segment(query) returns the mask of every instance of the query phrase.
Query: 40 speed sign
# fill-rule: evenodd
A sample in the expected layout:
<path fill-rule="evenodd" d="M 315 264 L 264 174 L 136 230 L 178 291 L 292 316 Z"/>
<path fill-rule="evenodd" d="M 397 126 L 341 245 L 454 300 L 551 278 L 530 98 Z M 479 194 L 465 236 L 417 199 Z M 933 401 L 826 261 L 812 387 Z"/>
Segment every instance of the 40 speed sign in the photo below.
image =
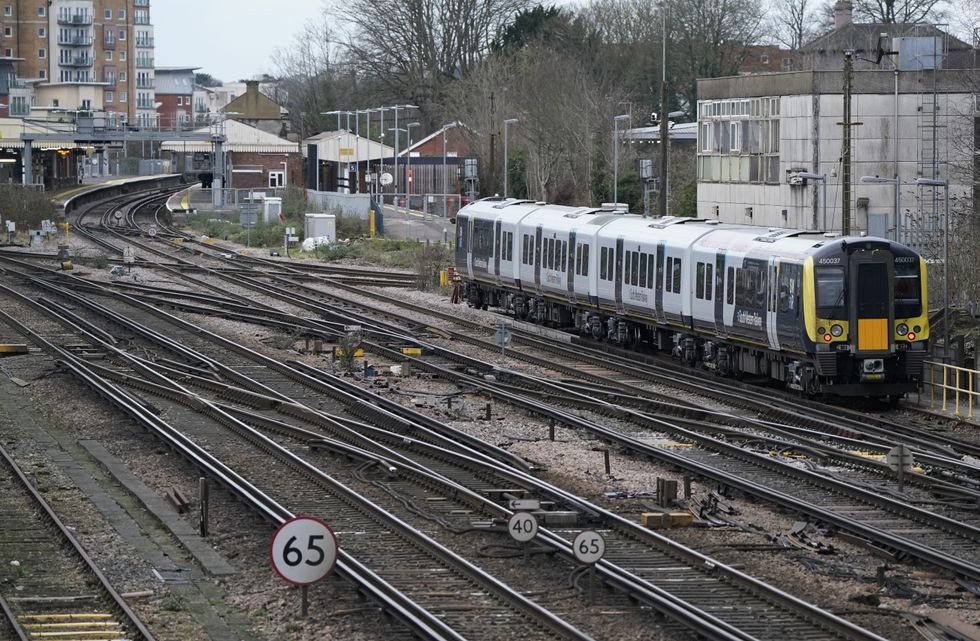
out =
<path fill-rule="evenodd" d="M 271 562 L 274 569 L 284 580 L 295 585 L 304 586 L 312 584 L 324 578 L 332 569 L 336 561 L 338 547 L 335 535 L 325 522 L 315 517 L 304 516 L 291 519 L 282 524 L 273 535 L 270 550 Z"/>

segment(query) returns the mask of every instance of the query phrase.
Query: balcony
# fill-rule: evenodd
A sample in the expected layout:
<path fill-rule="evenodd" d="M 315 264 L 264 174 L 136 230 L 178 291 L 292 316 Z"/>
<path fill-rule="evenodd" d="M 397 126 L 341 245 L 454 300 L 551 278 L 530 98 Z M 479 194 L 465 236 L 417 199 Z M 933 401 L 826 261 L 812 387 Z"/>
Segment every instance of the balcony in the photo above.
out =
<path fill-rule="evenodd" d="M 137 79 L 136 86 L 139 89 L 155 89 L 155 79 Z"/>
<path fill-rule="evenodd" d="M 72 36 L 66 37 L 62 35 L 59 37 L 58 44 L 62 46 L 83 47 L 88 47 L 93 45 L 93 38 L 89 36 Z"/>
<path fill-rule="evenodd" d="M 59 61 L 59 66 L 66 67 L 78 67 L 76 68 L 91 67 L 93 64 L 93 58 L 88 56 L 78 56 Z"/>
<path fill-rule="evenodd" d="M 135 47 L 140 48 L 154 48 L 154 38 L 150 37 L 145 38 L 135 38 Z"/>
<path fill-rule="evenodd" d="M 134 18 L 134 24 L 139 25 L 151 25 L 150 17 L 147 15 L 136 15 Z"/>
<path fill-rule="evenodd" d="M 143 69 L 150 69 L 154 68 L 154 58 L 137 57 L 135 61 L 135 67 Z"/>
<path fill-rule="evenodd" d="M 149 7 L 150 3 L 149 0 L 134 0 L 134 5 L 138 7 Z"/>
<path fill-rule="evenodd" d="M 115 49 L 117 42 L 116 37 L 108 37 L 109 35 L 108 33 L 107 36 L 104 40 L 103 45 L 103 49 Z"/>
<path fill-rule="evenodd" d="M 87 14 L 77 14 L 73 15 L 59 15 L 58 20 L 58 25 L 69 26 L 83 26 L 92 25 L 93 19 L 91 15 Z"/>

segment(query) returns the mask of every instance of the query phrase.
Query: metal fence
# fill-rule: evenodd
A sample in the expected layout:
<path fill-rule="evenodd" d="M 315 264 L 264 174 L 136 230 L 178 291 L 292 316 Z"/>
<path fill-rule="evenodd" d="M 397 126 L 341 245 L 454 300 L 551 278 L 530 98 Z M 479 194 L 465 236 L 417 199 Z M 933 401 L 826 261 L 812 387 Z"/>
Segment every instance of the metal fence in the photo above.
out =
<path fill-rule="evenodd" d="M 978 387 L 980 371 L 928 360 L 925 364 L 924 381 L 925 391 L 919 395 L 920 402 L 928 397 L 929 407 L 933 409 L 939 408 L 944 412 L 952 411 L 954 415 L 961 416 L 965 410 L 967 419 L 973 417 L 974 406 L 980 402 L 980 391 Z"/>

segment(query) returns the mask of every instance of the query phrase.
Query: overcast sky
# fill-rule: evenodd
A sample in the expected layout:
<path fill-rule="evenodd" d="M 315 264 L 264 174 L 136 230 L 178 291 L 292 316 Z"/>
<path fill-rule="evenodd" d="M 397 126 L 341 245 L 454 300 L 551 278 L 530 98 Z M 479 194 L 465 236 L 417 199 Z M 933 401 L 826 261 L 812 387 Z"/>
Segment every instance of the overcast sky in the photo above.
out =
<path fill-rule="evenodd" d="M 305 22 L 318 16 L 325 0 L 280 0 L 274 3 L 267 0 L 162 0 L 151 4 L 151 17 L 154 27 L 156 67 L 193 66 L 226 82 L 252 77 L 263 72 L 274 72 L 271 58 L 275 49 L 288 47 Z"/>

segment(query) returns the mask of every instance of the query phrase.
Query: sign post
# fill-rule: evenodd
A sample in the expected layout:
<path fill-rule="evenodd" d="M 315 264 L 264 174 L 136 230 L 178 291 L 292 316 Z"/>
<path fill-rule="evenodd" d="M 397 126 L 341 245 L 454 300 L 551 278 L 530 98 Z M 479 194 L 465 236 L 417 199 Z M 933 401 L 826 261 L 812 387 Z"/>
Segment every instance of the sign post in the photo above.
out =
<path fill-rule="evenodd" d="M 904 492 L 904 476 L 906 471 L 910 470 L 914 463 L 911 449 L 903 444 L 899 444 L 890 450 L 886 456 L 886 461 L 890 468 L 897 473 L 898 492 Z"/>
<path fill-rule="evenodd" d="M 501 356 L 506 357 L 506 348 L 511 342 L 512 336 L 509 323 L 505 320 L 500 320 L 498 323 L 496 335 L 496 342 L 501 348 Z"/>
<path fill-rule="evenodd" d="M 538 523 L 536 517 L 532 514 L 528 512 L 515 512 L 509 520 L 508 527 L 508 531 L 513 539 L 523 544 L 524 561 L 526 565 L 529 560 L 529 549 L 528 544 L 536 535 L 538 531 Z"/>
<path fill-rule="evenodd" d="M 273 535 L 270 546 L 270 557 L 273 568 L 286 582 L 302 587 L 302 618 L 308 617 L 308 586 L 322 580 L 334 568 L 338 550 L 338 545 L 335 535 L 328 525 L 317 517 L 303 516 L 291 519 L 282 524 Z"/>
<path fill-rule="evenodd" d="M 601 534 L 593 530 L 587 530 L 578 534 L 572 542 L 573 553 L 578 561 L 589 566 L 589 601 L 590 605 L 594 604 L 595 596 L 595 564 L 601 560 L 605 551 L 605 542 Z"/>

